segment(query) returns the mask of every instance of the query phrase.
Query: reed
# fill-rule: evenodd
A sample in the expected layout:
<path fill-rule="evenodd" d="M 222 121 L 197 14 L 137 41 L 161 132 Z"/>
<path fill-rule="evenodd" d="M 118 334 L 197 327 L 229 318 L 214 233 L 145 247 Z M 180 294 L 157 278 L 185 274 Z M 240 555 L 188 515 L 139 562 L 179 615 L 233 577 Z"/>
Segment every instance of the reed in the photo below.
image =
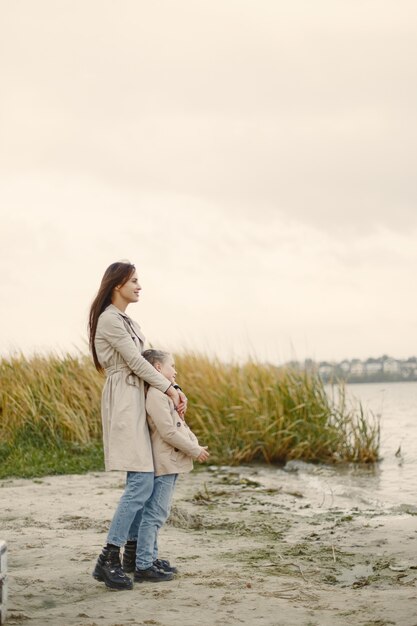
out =
<path fill-rule="evenodd" d="M 235 464 L 257 461 L 280 463 L 290 459 L 327 462 L 374 462 L 378 460 L 379 440 L 379 424 L 359 406 L 355 409 L 348 406 L 343 387 L 339 388 L 336 399 L 329 397 L 320 379 L 313 374 L 250 361 L 242 365 L 224 363 L 217 359 L 194 353 L 175 355 L 179 379 L 189 399 L 188 422 L 203 443 L 209 446 L 212 463 Z M 0 463 L 17 449 L 35 448 L 56 450 L 66 446 L 65 450 L 93 449 L 94 453 L 93 469 L 97 466 L 97 444 L 101 438 L 100 397 L 104 379 L 95 370 L 89 357 L 81 353 L 77 355 L 63 354 L 36 355 L 28 359 L 22 354 L 0 360 Z"/>
<path fill-rule="evenodd" d="M 190 407 L 187 420 L 202 442 L 210 448 L 213 461 L 231 464 L 259 461 L 270 463 L 281 463 L 291 459 L 332 463 L 339 462 L 374 462 L 378 460 L 380 430 L 379 423 L 371 413 L 365 414 L 360 404 L 355 407 L 348 405 L 343 384 L 338 385 L 337 392 L 332 397 L 327 393 L 321 380 L 316 374 L 288 368 L 282 368 L 250 361 L 243 365 L 221 363 L 218 359 L 209 359 L 197 354 L 188 353 L 176 357 L 177 368 L 180 373 L 181 383 L 188 394 Z"/>
<path fill-rule="evenodd" d="M 102 386 L 102 379 L 95 371 L 89 358 L 84 355 L 66 355 L 50 354 L 46 356 L 36 355 L 29 359 L 22 355 L 0 359 L 0 441 L 9 443 L 17 440 L 31 441 L 39 444 L 68 442 L 86 445 L 100 437 L 101 428 L 100 417 L 100 398 Z"/>

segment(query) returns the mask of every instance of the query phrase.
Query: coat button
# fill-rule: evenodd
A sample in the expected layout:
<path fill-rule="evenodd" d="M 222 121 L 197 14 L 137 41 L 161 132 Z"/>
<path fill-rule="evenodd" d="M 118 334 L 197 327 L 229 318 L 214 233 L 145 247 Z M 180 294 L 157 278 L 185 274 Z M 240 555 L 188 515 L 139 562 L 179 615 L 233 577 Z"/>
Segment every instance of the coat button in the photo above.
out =
<path fill-rule="evenodd" d="M 179 451 L 178 448 L 174 448 L 174 451 L 178 452 Z"/>
<path fill-rule="evenodd" d="M 179 427 L 181 426 L 181 422 L 177 422 L 176 426 L 177 424 L 177 427 Z"/>

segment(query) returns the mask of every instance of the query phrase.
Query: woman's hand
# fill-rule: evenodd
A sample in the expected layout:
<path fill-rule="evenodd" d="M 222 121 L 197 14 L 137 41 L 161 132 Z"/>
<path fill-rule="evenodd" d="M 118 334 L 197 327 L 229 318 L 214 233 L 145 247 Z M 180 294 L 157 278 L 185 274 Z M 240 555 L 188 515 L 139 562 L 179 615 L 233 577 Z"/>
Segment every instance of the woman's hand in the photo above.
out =
<path fill-rule="evenodd" d="M 180 405 L 180 397 L 178 391 L 171 385 L 166 391 L 165 393 L 171 398 L 174 404 L 175 410 L 176 408 L 177 412 Z"/>
<path fill-rule="evenodd" d="M 197 462 L 198 461 L 201 463 L 207 461 L 210 455 L 208 451 L 208 447 L 207 446 L 203 446 L 202 445 L 200 454 L 197 458 Z"/>
<path fill-rule="evenodd" d="M 178 405 L 176 409 L 179 415 L 183 420 L 187 409 L 188 400 L 185 394 L 180 390 L 178 390 L 180 400 Z"/>

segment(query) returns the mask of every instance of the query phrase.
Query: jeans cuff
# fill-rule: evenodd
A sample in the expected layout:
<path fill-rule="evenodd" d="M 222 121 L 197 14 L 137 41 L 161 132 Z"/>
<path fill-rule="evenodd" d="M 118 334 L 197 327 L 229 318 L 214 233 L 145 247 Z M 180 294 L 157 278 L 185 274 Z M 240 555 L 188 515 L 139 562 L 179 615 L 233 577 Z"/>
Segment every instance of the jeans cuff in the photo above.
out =
<path fill-rule="evenodd" d="M 136 563 L 136 569 L 143 570 L 147 569 L 151 567 L 152 567 L 153 563 L 154 562 L 150 562 L 150 564 L 145 564 L 142 562 L 141 561 L 140 565 Z"/>
<path fill-rule="evenodd" d="M 124 542 L 119 539 L 110 537 L 107 538 L 107 543 L 114 545 L 120 548 L 124 545 Z"/>

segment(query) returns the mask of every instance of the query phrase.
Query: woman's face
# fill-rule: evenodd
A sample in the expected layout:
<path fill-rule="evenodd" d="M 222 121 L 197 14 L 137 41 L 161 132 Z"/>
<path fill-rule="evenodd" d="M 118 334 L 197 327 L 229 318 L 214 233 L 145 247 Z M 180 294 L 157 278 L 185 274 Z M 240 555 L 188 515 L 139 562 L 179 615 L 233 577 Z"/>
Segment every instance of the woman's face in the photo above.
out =
<path fill-rule="evenodd" d="M 124 285 L 118 286 L 117 289 L 119 294 L 123 299 L 127 303 L 131 303 L 139 301 L 139 293 L 141 289 L 138 279 L 137 272 L 135 271 Z"/>
<path fill-rule="evenodd" d="M 176 372 L 174 360 L 172 355 L 168 355 L 165 360 L 161 363 L 157 363 L 157 368 L 163 376 L 165 376 L 171 383 L 175 383 L 176 376 L 177 372 Z"/>

